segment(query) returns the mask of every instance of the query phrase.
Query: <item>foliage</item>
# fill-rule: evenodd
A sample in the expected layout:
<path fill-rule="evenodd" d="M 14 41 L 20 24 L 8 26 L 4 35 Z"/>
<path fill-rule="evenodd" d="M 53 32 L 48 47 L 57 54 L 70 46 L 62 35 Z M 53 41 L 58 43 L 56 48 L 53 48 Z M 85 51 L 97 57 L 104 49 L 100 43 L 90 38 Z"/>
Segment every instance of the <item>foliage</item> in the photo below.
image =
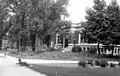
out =
<path fill-rule="evenodd" d="M 118 64 L 120 67 L 120 60 Z"/>
<path fill-rule="evenodd" d="M 116 65 L 112 63 L 110 63 L 110 67 L 115 67 Z"/>
<path fill-rule="evenodd" d="M 93 46 L 92 45 L 88 51 L 90 54 L 96 54 L 97 50 L 97 47 Z"/>
<path fill-rule="evenodd" d="M 32 42 L 33 47 L 35 47 L 35 39 L 37 38 L 41 39 L 42 42 L 49 45 L 51 40 L 54 38 L 55 34 L 59 31 L 59 32 L 63 31 L 66 27 L 70 26 L 71 23 L 68 21 L 63 21 L 61 18 L 61 16 L 63 16 L 67 17 L 68 15 L 66 8 L 68 4 L 68 0 L 56 0 L 58 1 L 50 0 L 0 0 L 5 3 L 6 8 L 8 12 L 6 13 L 10 12 L 14 14 L 14 16 L 12 16 L 11 22 L 11 26 L 13 27 L 8 28 L 10 37 L 11 39 L 9 40 L 14 41 L 20 42 L 18 41 L 22 40 L 21 43 L 24 43 L 20 45 L 26 45 L 24 44 L 26 40 L 31 40 Z M 65 27 L 65 28 L 62 27 L 66 26 Z M 64 34 L 66 32 L 65 30 Z M 38 36 L 38 37 L 36 36 L 37 34 Z"/>
<path fill-rule="evenodd" d="M 93 60 L 89 59 L 91 60 L 87 60 L 87 64 L 91 64 L 89 65 L 93 66 Z"/>
<path fill-rule="evenodd" d="M 95 63 L 96 66 L 99 66 L 100 65 L 100 61 L 98 60 L 96 60 Z"/>
<path fill-rule="evenodd" d="M 86 62 L 82 61 L 81 60 L 78 64 L 79 66 L 86 67 Z"/>
<path fill-rule="evenodd" d="M 104 60 L 101 60 L 100 62 L 100 66 L 104 68 L 108 66 L 108 62 Z"/>
<path fill-rule="evenodd" d="M 87 13 L 86 17 L 87 21 L 85 22 L 84 22 L 83 26 L 84 28 L 84 32 L 87 36 L 89 40 L 102 43 L 103 44 L 108 45 L 112 43 L 113 44 L 117 44 L 120 42 L 118 41 L 119 35 L 119 24 L 120 16 L 119 18 L 120 9 L 118 4 L 116 0 L 111 2 L 108 6 L 106 4 L 104 0 L 100 1 L 101 0 L 94 0 L 94 4 L 93 9 L 91 8 L 87 9 L 86 13 Z"/>
<path fill-rule="evenodd" d="M 103 39 L 100 38 L 103 38 L 102 35 L 104 32 L 100 32 L 104 29 L 104 21 L 105 19 L 104 14 L 106 5 L 104 1 L 105 0 L 99 1 L 101 0 L 94 0 L 94 5 L 92 10 L 92 8 L 88 8 L 86 11 L 87 15 L 86 16 L 87 21 L 85 22 L 85 26 L 83 26 L 84 28 L 84 32 L 85 30 L 87 37 L 88 35 L 89 40 L 97 42 L 101 42 L 99 41 Z"/>
<path fill-rule="evenodd" d="M 114 1 L 112 1 L 108 6 L 106 10 L 106 17 L 107 21 L 106 19 L 107 23 L 106 29 L 107 27 L 106 33 L 108 33 L 108 38 L 109 36 L 108 40 L 110 40 L 107 42 L 114 44 L 119 44 L 119 39 L 118 39 L 120 36 L 119 32 L 120 34 L 119 28 L 120 30 L 119 26 L 120 22 L 119 24 L 120 18 L 120 14 L 119 16 L 120 12 L 120 7 L 117 2 L 116 0 Z"/>
<path fill-rule="evenodd" d="M 79 46 L 75 46 L 72 48 L 72 52 L 74 52 L 78 53 L 82 51 L 82 48 Z"/>
<path fill-rule="evenodd" d="M 116 0 L 110 1 L 112 2 L 108 5 L 105 4 L 107 3 L 103 0 L 94 0 L 94 4 L 93 8 L 88 8 L 86 11 L 86 15 L 87 13 L 86 17 L 87 21 L 82 23 L 83 28 L 84 26 L 84 31 L 83 31 L 88 39 L 89 44 L 90 43 L 95 42 L 97 42 L 98 44 L 101 43 L 105 45 L 109 45 L 112 44 L 113 46 L 119 44 L 120 42 L 119 40 L 120 36 L 120 27 L 119 29 L 120 22 L 119 24 L 120 18 L 120 7 L 117 2 Z M 100 55 L 100 52 L 98 48 L 99 53 Z M 112 53 L 113 55 L 113 51 L 112 49 Z M 99 49 L 99 44 L 98 47 Z M 113 48 L 114 50 L 114 47 Z"/>
<path fill-rule="evenodd" d="M 7 6 L 5 2 L 1 0 L 0 3 L 0 49 L 1 51 L 2 41 L 2 40 L 5 36 L 11 26 L 11 24 L 10 20 L 11 16 L 8 11 Z"/>
<path fill-rule="evenodd" d="M 49 47 L 47 50 L 47 52 L 52 52 L 56 50 L 52 47 Z"/>

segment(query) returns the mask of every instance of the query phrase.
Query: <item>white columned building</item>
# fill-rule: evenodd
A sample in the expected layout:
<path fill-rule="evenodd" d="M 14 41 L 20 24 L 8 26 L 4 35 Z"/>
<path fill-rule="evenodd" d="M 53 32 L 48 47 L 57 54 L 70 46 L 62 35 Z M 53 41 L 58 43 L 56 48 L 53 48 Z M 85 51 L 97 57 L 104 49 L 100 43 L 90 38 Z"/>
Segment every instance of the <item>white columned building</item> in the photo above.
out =
<path fill-rule="evenodd" d="M 58 38 L 59 34 L 57 32 L 56 37 L 56 44 L 58 44 Z"/>
<path fill-rule="evenodd" d="M 81 44 L 81 34 L 79 32 L 79 37 L 78 44 Z"/>

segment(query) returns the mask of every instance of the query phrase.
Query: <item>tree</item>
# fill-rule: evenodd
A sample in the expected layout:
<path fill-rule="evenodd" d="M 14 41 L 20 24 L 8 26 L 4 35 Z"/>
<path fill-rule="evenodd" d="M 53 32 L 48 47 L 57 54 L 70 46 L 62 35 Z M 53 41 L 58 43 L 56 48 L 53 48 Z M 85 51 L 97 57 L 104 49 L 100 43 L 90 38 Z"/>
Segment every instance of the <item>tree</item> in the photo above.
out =
<path fill-rule="evenodd" d="M 37 11 L 30 16 L 33 16 L 36 18 L 37 15 L 38 22 L 41 22 L 42 28 L 43 29 L 39 28 L 41 29 L 37 32 L 36 30 L 32 30 L 34 29 L 30 27 L 31 31 L 33 31 L 36 33 L 32 34 L 34 44 L 33 42 L 33 47 L 35 43 L 35 39 L 36 39 L 35 37 L 37 36 L 39 36 L 37 37 L 41 39 L 43 43 L 47 44 L 49 48 L 50 43 L 51 39 L 52 41 L 55 36 L 56 32 L 55 28 L 56 30 L 59 26 L 60 27 L 58 23 L 63 20 L 61 20 L 61 15 L 67 16 L 68 15 L 66 9 L 64 5 L 67 5 L 68 4 L 68 0 L 58 0 L 55 2 L 52 0 L 42 0 L 44 1 L 40 0 L 42 1 L 41 4 L 38 9 L 36 9 Z M 38 27 L 34 26 L 35 27 L 34 28 L 38 29 Z M 34 15 L 34 14 L 38 14 L 35 16 Z M 33 25 L 29 24 L 32 26 L 33 28 Z M 32 20 L 31 22 L 33 23 Z"/>
<path fill-rule="evenodd" d="M 115 0 L 111 2 L 107 7 L 105 3 L 103 0 L 102 1 L 98 0 L 95 0 L 94 2 L 95 4 L 93 8 L 94 8 L 94 10 L 92 9 L 88 9 L 87 12 L 88 15 L 86 17 L 87 20 L 83 26 L 84 28 L 85 26 L 85 30 L 84 31 L 88 38 L 89 39 L 96 42 L 101 43 L 108 46 L 112 44 L 111 48 L 112 47 L 113 47 L 112 50 L 112 56 L 114 51 L 114 47 L 115 44 L 119 44 L 118 38 L 119 40 L 120 36 L 120 33 L 119 28 L 120 22 L 119 24 L 120 18 L 120 9 L 118 4 L 116 0 L 115 2 Z M 100 51 L 98 47 L 98 51 L 100 55 Z M 99 48 L 99 45 L 98 46 Z"/>
<path fill-rule="evenodd" d="M 23 50 L 24 51 L 26 47 L 26 41 L 27 39 L 26 38 L 28 33 L 27 24 L 26 26 L 26 21 L 28 13 L 29 7 L 29 2 L 28 1 L 30 0 L 4 0 L 2 1 L 6 2 L 7 8 L 8 8 L 8 12 L 10 12 L 14 13 L 14 17 L 11 19 L 13 19 L 12 22 L 12 26 L 9 30 L 9 34 L 11 35 L 11 39 L 15 39 L 13 40 L 16 41 L 18 45 L 18 50 Z"/>
<path fill-rule="evenodd" d="M 97 42 L 98 44 L 98 52 L 100 56 L 99 42 L 100 43 L 101 43 L 103 36 L 102 38 L 102 34 L 104 34 L 105 33 L 101 30 L 104 30 L 104 24 L 105 16 L 105 12 L 104 14 L 105 10 L 106 4 L 104 0 L 100 1 L 102 0 L 94 0 L 94 4 L 93 9 L 89 8 L 86 10 L 87 15 L 86 16 L 87 21 L 85 23 L 84 29 L 89 40 L 93 42 Z"/>
<path fill-rule="evenodd" d="M 9 29 L 12 25 L 11 24 L 11 20 L 10 22 L 11 15 L 9 13 L 5 2 L 1 0 L 0 3 L 0 49 L 1 51 L 3 37 L 5 36 Z"/>
<path fill-rule="evenodd" d="M 12 26 L 17 26 L 12 28 L 16 28 L 15 29 L 17 28 L 17 30 L 16 30 L 19 35 L 17 37 L 17 34 L 13 34 L 13 36 L 16 35 L 15 37 L 19 38 L 20 41 L 20 38 L 23 38 L 27 36 L 28 34 L 30 37 L 32 42 L 32 46 L 34 52 L 35 50 L 35 44 L 39 41 L 35 41 L 39 39 L 37 38 L 39 38 L 43 39 L 40 37 L 44 36 L 43 38 L 44 40 L 46 36 L 47 40 L 49 38 L 52 38 L 53 35 L 55 31 L 54 29 L 59 26 L 57 25 L 59 24 L 55 24 L 60 21 L 61 21 L 61 15 L 68 16 L 65 6 L 68 4 L 68 0 L 56 0 L 58 1 L 50 0 L 6 0 L 4 1 L 8 4 L 9 10 L 9 11 L 15 13 L 15 17 L 16 23 Z M 23 40 L 25 39 L 21 39 L 23 43 L 24 43 Z M 48 40 L 48 44 L 49 42 L 50 39 Z M 14 31 L 13 29 L 12 31 Z"/>
<path fill-rule="evenodd" d="M 114 48 L 115 43 L 116 45 L 119 44 L 120 40 L 119 42 L 120 34 L 120 7 L 117 2 L 116 0 L 113 1 L 107 6 L 106 11 L 106 18 L 107 24 L 106 29 L 107 27 L 106 34 L 108 34 L 108 36 L 106 37 L 108 37 L 106 41 L 108 42 L 108 45 L 111 44 L 113 45 L 111 56 L 112 54 L 113 56 Z"/>

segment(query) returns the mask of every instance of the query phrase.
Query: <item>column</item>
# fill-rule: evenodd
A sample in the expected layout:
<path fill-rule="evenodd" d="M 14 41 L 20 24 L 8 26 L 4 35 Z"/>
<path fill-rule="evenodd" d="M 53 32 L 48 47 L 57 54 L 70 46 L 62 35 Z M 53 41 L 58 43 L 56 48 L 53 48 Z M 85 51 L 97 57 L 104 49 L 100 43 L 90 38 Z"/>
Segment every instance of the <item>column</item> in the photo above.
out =
<path fill-rule="evenodd" d="M 79 40 L 78 42 L 80 45 L 81 41 L 81 34 L 79 32 Z"/>
<path fill-rule="evenodd" d="M 65 37 L 63 37 L 63 48 L 65 48 Z"/>
<path fill-rule="evenodd" d="M 56 37 L 56 44 L 58 44 L 58 38 L 59 34 L 57 32 Z"/>

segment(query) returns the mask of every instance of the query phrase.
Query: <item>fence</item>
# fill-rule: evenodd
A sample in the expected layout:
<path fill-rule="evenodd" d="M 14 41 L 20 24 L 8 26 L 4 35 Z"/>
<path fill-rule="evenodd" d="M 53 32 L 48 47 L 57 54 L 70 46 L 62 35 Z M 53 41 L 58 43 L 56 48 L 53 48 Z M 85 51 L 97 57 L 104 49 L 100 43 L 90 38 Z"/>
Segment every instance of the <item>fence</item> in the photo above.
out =
<path fill-rule="evenodd" d="M 105 48 L 102 47 L 100 48 L 101 54 L 111 54 L 112 52 L 112 50 L 109 50 Z M 113 50 L 113 55 L 120 55 L 120 47 L 115 47 Z"/>
<path fill-rule="evenodd" d="M 92 46 L 97 48 L 97 44 L 80 44 L 82 45 L 78 45 L 76 46 L 81 46 L 82 50 L 87 51 L 89 51 L 91 49 L 91 45 Z M 112 52 L 112 50 L 107 49 L 104 47 L 102 47 L 104 46 L 100 44 L 100 50 L 101 54 L 111 54 Z M 120 55 L 120 45 L 118 45 L 114 47 L 113 51 L 113 55 Z M 97 52 L 98 54 L 98 49 Z"/>

